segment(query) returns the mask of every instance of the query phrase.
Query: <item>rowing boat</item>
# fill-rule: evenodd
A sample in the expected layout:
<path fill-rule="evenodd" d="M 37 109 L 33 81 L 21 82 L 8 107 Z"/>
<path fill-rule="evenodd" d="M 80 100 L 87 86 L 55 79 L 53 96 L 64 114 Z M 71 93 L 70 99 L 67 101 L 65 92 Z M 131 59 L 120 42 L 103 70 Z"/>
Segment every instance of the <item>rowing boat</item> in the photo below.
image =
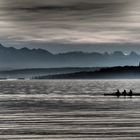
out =
<path fill-rule="evenodd" d="M 117 96 L 116 93 L 104 93 L 104 96 Z M 132 96 L 140 96 L 140 93 L 133 93 Z M 121 94 L 120 94 L 120 96 L 125 96 Z M 126 96 L 130 96 L 128 93 Z"/>

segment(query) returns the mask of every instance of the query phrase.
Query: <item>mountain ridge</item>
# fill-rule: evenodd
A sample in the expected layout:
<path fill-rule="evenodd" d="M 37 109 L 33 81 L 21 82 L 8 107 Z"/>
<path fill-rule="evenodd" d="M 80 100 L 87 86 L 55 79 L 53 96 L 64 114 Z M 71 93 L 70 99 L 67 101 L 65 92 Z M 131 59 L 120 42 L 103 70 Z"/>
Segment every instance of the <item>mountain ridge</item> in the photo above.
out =
<path fill-rule="evenodd" d="M 135 52 L 131 52 L 130 54 L 126 55 L 121 51 L 116 51 L 112 53 L 105 52 L 105 53 L 94 52 L 88 53 L 90 52 L 81 52 L 83 51 L 75 52 L 71 52 L 54 54 L 44 49 L 39 48 L 37 49 L 30 49 L 26 47 L 19 49 L 12 47 L 6 47 L 1 44 L 0 45 L 0 69 L 3 69 L 7 67 L 11 67 L 12 69 L 29 68 L 42 68 L 71 67 L 98 67 L 117 66 L 132 65 L 136 65 L 139 63 L 140 59 L 140 54 L 138 54 Z"/>

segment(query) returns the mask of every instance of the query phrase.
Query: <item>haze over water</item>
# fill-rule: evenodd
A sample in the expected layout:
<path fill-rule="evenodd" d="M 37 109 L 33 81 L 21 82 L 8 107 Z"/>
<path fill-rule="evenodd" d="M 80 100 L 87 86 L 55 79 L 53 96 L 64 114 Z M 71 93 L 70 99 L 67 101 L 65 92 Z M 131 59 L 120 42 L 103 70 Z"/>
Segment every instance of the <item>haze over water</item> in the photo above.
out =
<path fill-rule="evenodd" d="M 140 139 L 140 97 L 127 98 L 105 97 L 102 95 L 105 93 L 110 93 L 114 90 L 119 89 L 123 90 L 124 88 L 128 90 L 131 88 L 136 92 L 140 92 L 140 80 L 83 80 L 60 80 L 50 80 L 46 81 L 1 81 L 0 84 L 0 139 L 7 140 L 25 139 L 27 140 L 32 139 L 41 140 L 45 139 L 50 140 L 91 140 L 95 139 L 100 140 L 111 140 Z"/>

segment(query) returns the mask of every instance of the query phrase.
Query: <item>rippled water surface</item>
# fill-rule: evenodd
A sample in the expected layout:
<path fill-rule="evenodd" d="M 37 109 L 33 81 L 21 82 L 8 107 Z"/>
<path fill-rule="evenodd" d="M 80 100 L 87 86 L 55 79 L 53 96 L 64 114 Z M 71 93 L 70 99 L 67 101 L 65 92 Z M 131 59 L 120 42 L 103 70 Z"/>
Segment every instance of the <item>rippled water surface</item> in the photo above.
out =
<path fill-rule="evenodd" d="M 0 139 L 5 140 L 16 140 L 23 139 L 27 140 L 31 139 L 38 140 L 102 140 L 125 140 L 140 139 L 140 97 L 127 98 L 105 97 L 102 95 L 105 93 L 110 93 L 116 91 L 116 89 L 128 89 L 126 90 L 133 89 L 135 92 L 140 93 L 140 80 L 83 80 L 85 81 L 76 80 L 72 81 L 72 80 L 52 80 L 47 81 L 0 81 Z"/>

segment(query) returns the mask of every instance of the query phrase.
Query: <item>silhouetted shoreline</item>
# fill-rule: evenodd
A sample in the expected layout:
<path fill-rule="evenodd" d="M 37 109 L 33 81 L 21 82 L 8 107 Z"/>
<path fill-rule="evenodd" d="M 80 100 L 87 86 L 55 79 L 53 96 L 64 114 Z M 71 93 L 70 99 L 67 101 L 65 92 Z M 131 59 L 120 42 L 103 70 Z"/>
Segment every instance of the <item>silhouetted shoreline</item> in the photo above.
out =
<path fill-rule="evenodd" d="M 140 79 L 140 67 L 138 66 L 123 66 L 125 67 L 119 66 L 114 67 L 102 68 L 100 70 L 92 71 L 85 71 L 72 73 L 64 74 L 60 74 L 45 76 L 37 76 L 33 78 L 36 79 Z"/>

